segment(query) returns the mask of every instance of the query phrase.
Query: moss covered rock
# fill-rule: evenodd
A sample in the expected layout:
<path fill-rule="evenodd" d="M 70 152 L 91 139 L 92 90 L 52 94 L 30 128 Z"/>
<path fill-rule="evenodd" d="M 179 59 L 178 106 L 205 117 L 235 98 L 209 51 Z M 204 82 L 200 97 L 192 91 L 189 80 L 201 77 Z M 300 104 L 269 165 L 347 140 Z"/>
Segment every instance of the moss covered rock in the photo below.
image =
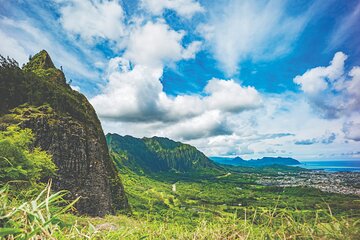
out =
<path fill-rule="evenodd" d="M 0 64 L 0 94 L 2 98 L 0 104 L 0 128 L 4 130 L 7 125 L 16 124 L 24 128 L 31 128 L 35 136 L 34 144 L 52 155 L 54 161 L 58 168 L 57 178 L 54 185 L 58 189 L 65 189 L 70 191 L 73 198 L 81 196 L 81 200 L 78 203 L 77 208 L 80 213 L 98 216 L 102 216 L 120 211 L 125 211 L 129 209 L 123 187 L 115 167 L 110 158 L 103 131 L 95 111 L 85 96 L 71 89 L 67 83 L 64 75 L 61 70 L 56 69 L 49 55 L 43 50 L 32 58 L 21 70 L 14 61 L 2 58 Z"/>

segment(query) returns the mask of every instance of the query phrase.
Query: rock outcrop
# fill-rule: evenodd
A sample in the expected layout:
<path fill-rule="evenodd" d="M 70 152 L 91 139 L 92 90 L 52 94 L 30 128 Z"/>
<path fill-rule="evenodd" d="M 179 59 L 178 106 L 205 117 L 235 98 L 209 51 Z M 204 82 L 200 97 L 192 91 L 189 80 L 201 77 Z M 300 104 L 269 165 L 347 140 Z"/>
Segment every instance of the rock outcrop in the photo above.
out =
<path fill-rule="evenodd" d="M 78 213 L 96 216 L 102 216 L 120 211 L 128 211 L 129 207 L 119 175 L 113 163 L 110 158 L 104 134 L 99 120 L 93 108 L 86 98 L 78 92 L 71 89 L 67 83 L 63 72 L 55 67 L 48 53 L 44 50 L 31 58 L 30 62 L 21 69 L 11 60 L 2 59 L 0 77 L 0 129 L 12 124 L 17 124 L 25 128 L 31 128 L 36 137 L 35 144 L 50 153 L 58 169 L 57 177 L 54 181 L 54 186 L 58 189 L 65 189 L 70 191 L 72 198 L 81 197 L 77 205 Z"/>

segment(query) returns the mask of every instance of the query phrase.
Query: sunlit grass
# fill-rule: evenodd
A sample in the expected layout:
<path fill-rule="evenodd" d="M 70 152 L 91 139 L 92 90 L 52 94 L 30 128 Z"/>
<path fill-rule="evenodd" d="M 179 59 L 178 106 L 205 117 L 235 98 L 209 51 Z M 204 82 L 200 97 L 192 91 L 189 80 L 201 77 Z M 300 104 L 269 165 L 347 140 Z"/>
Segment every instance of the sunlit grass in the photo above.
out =
<path fill-rule="evenodd" d="M 212 219 L 199 217 L 192 220 L 186 219 L 174 221 L 168 217 L 161 220 L 149 220 L 145 217 L 132 217 L 121 215 L 102 218 L 93 218 L 73 215 L 65 212 L 71 210 L 75 201 L 65 204 L 64 197 L 67 192 L 63 191 L 53 193 L 49 190 L 52 184 L 48 184 L 45 189 L 32 199 L 23 202 L 19 201 L 12 201 L 9 186 L 5 186 L 0 190 L 1 196 L 0 236 L 6 239 L 205 239 L 339 239 L 358 239 L 360 226 L 359 220 L 334 217 L 330 208 L 311 211 L 304 211 L 285 208 L 278 208 L 276 204 L 271 208 L 262 208 L 244 207 L 241 211 L 221 216 L 214 215 Z"/>

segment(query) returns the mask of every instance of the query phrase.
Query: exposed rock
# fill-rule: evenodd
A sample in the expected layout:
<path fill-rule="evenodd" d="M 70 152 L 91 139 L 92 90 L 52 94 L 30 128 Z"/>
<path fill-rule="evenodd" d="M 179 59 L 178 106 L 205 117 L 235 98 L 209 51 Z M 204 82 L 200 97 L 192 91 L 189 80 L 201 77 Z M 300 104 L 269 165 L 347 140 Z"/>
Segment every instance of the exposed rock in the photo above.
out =
<path fill-rule="evenodd" d="M 120 228 L 116 225 L 112 223 L 104 223 L 102 224 L 96 225 L 95 228 L 97 231 L 115 231 L 119 229 Z"/>
<path fill-rule="evenodd" d="M 34 56 L 24 69 L 7 69 L 6 77 L 2 76 L 5 70 L 1 68 L 0 83 L 4 89 L 11 89 L 11 91 L 4 92 L 7 103 L 0 105 L 0 128 L 14 123 L 26 128 L 31 128 L 36 137 L 35 144 L 50 153 L 59 170 L 57 179 L 54 179 L 54 186 L 58 189 L 70 190 L 72 198 L 82 196 L 76 207 L 81 214 L 99 216 L 115 213 L 116 210 L 127 211 L 129 208 L 124 189 L 114 165 L 110 158 L 104 135 L 99 121 L 93 108 L 83 95 L 73 90 L 67 85 L 62 71 L 56 69 L 46 51 L 42 51 Z M 24 95 L 17 96 L 20 92 Z"/>

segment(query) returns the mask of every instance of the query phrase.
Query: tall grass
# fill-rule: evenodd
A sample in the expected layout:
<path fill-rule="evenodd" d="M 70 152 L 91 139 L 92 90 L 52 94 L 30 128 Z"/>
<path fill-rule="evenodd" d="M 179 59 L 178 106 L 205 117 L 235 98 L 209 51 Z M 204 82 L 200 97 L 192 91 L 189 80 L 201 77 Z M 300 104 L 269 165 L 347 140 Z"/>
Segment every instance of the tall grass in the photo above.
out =
<path fill-rule="evenodd" d="M 359 220 L 355 221 L 343 218 L 337 218 L 331 214 L 331 208 L 315 211 L 304 211 L 287 208 L 246 208 L 227 216 L 214 216 L 212 220 L 199 218 L 193 220 L 191 225 L 186 221 L 165 221 L 155 220 L 149 221 L 142 217 L 137 218 L 120 215 L 101 218 L 80 217 L 67 212 L 72 209 L 74 204 L 77 200 L 69 203 L 64 200 L 67 191 L 51 192 L 51 182 L 46 186 L 39 194 L 29 201 L 20 202 L 12 201 L 9 186 L 4 186 L 0 191 L 1 197 L 0 204 L 0 238 L 11 239 L 131 239 L 235 239 L 245 239 L 249 240 L 256 239 L 360 239 L 359 231 L 360 227 Z"/>
<path fill-rule="evenodd" d="M 55 193 L 51 193 L 51 179 L 45 188 L 33 199 L 24 202 L 14 207 L 15 198 L 9 198 L 9 191 L 10 187 L 8 184 L 1 188 L 0 193 L 1 197 L 0 202 L 0 222 L 1 226 L 0 233 L 0 237 L 5 237 L 9 239 L 51 239 L 55 232 L 59 230 L 59 216 L 69 210 L 73 208 L 73 206 L 77 201 L 77 199 L 69 203 L 62 198 L 67 194 L 67 191 L 60 191 Z"/>

